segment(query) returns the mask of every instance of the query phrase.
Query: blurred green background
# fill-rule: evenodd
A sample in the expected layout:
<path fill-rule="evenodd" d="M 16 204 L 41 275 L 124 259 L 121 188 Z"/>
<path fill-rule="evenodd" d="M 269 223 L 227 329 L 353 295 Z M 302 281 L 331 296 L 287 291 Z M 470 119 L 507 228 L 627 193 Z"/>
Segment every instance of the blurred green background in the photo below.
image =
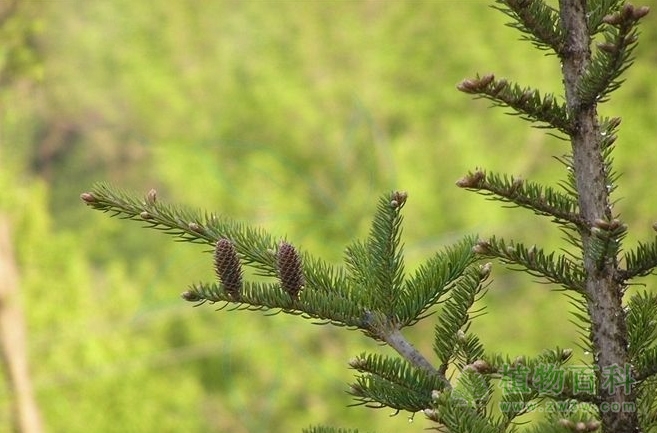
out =
<path fill-rule="evenodd" d="M 489 71 L 560 95 L 559 60 L 536 51 L 503 23 L 508 20 L 483 0 L 383 1 L 379 0 L 255 1 L 2 0 L 0 8 L 0 212 L 9 218 L 19 271 L 32 382 L 44 425 L 52 432 L 292 432 L 317 422 L 377 431 L 419 431 L 428 426 L 423 417 L 355 407 L 345 391 L 353 375 L 346 361 L 363 351 L 385 351 L 357 333 L 325 326 L 311 326 L 301 318 L 216 310 L 211 306 L 193 307 L 178 297 L 190 282 L 213 279 L 211 258 L 201 246 L 172 242 L 171 237 L 86 209 L 78 195 L 100 180 L 143 192 L 156 187 L 159 199 L 218 212 L 261 227 L 331 261 L 339 263 L 344 246 L 357 236 L 365 236 L 380 193 L 399 188 L 409 192 L 404 239 L 409 271 L 436 250 L 468 233 L 495 234 L 556 249 L 564 246 L 559 230 L 525 210 L 507 209 L 453 186 L 467 170 L 482 167 L 556 184 L 564 170 L 551 156 L 567 153 L 569 144 L 454 89 L 459 80 Z M 650 237 L 657 210 L 652 191 L 657 155 L 657 84 L 657 13 L 646 18 L 635 66 L 626 74 L 627 82 L 599 112 L 623 118 L 616 159 L 620 173 L 617 210 L 630 225 L 629 244 Z M 497 263 L 487 298 L 488 313 L 473 324 L 489 351 L 535 354 L 550 346 L 575 347 L 578 329 L 568 321 L 566 297 L 522 274 L 510 273 Z M 408 335 L 425 354 L 431 355 L 433 322 L 430 317 Z M 10 391 L 5 382 L 0 387 L 0 431 L 10 431 Z"/>

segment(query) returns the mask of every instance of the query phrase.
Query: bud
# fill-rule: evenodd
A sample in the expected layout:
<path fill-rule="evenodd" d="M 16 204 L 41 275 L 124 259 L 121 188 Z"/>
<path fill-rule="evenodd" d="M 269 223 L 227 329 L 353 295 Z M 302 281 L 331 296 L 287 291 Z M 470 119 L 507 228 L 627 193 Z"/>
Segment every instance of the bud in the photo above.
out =
<path fill-rule="evenodd" d="M 154 206 L 156 203 L 157 197 L 157 193 L 155 189 L 152 189 L 147 193 L 146 198 L 146 203 L 151 206 Z"/>
<path fill-rule="evenodd" d="M 615 44 L 607 42 L 603 42 L 605 43 L 598 43 L 597 46 L 598 49 L 604 52 L 612 55 L 618 52 L 618 48 Z"/>
<path fill-rule="evenodd" d="M 509 82 L 505 79 L 500 79 L 502 80 L 497 81 L 491 91 L 491 95 L 493 96 L 497 96 L 500 92 L 507 88 Z"/>
<path fill-rule="evenodd" d="M 198 302 L 204 299 L 197 294 L 197 293 L 191 290 L 187 290 L 181 294 L 181 298 L 185 300 L 185 301 L 194 302 Z"/>
<path fill-rule="evenodd" d="M 480 281 L 486 280 L 489 276 L 491 272 L 492 268 L 492 263 L 488 262 L 478 267 L 480 268 L 479 269 Z"/>
<path fill-rule="evenodd" d="M 226 238 L 222 238 L 217 241 L 214 253 L 214 259 L 215 271 L 226 292 L 234 299 L 238 299 L 240 295 L 240 291 L 242 286 L 242 271 L 240 261 L 235 248 L 233 242 Z"/>
<path fill-rule="evenodd" d="M 618 13 L 612 13 L 614 14 L 610 14 L 603 17 L 602 22 L 609 25 L 615 26 L 619 25 L 622 21 L 621 15 Z"/>
<path fill-rule="evenodd" d="M 511 187 L 509 192 L 512 194 L 514 194 L 523 186 L 524 182 L 522 178 L 514 178 L 512 182 Z"/>
<path fill-rule="evenodd" d="M 140 213 L 140 217 L 145 220 L 153 219 L 153 216 L 151 214 L 146 211 L 143 211 Z"/>
<path fill-rule="evenodd" d="M 484 374 L 491 373 L 493 372 L 493 368 L 491 368 L 490 364 L 484 360 L 478 359 L 480 360 L 476 360 L 470 364 L 467 365 L 464 369 L 477 372 L 477 373 Z"/>
<path fill-rule="evenodd" d="M 404 191 L 394 191 L 396 192 L 392 193 L 390 204 L 392 208 L 397 209 L 401 209 L 404 205 L 408 196 L 408 194 Z"/>
<path fill-rule="evenodd" d="M 560 355 L 561 361 L 565 361 L 569 359 L 571 356 L 573 351 L 571 350 L 573 349 L 563 349 L 561 352 L 561 357 Z"/>
<path fill-rule="evenodd" d="M 588 422 L 587 423 L 587 427 L 588 431 L 594 431 L 599 429 L 601 425 L 601 422 L 597 420 L 592 420 Z"/>
<path fill-rule="evenodd" d="M 485 87 L 492 83 L 494 80 L 494 74 L 490 73 L 492 74 L 487 74 L 480 78 L 479 81 L 481 87 Z"/>
<path fill-rule="evenodd" d="M 480 240 L 473 246 L 472 250 L 475 254 L 486 255 L 490 253 L 490 244 L 488 241 Z"/>
<path fill-rule="evenodd" d="M 96 197 L 91 193 L 87 192 L 80 194 L 81 201 L 82 200 L 88 204 L 96 203 L 97 201 Z"/>
<path fill-rule="evenodd" d="M 602 230 L 609 230 L 611 227 L 611 223 L 602 219 L 595 219 L 593 223 L 593 226 Z"/>
<path fill-rule="evenodd" d="M 569 429 L 573 429 L 574 425 L 574 423 L 570 420 L 562 418 L 562 419 L 559 420 L 558 423 L 560 426 L 565 427 Z"/>
<path fill-rule="evenodd" d="M 277 259 L 279 278 L 282 288 L 293 298 L 297 298 L 298 295 L 305 283 L 300 256 L 292 245 L 282 240 L 278 246 Z"/>
<path fill-rule="evenodd" d="M 478 80 L 472 79 L 466 79 L 457 85 L 457 89 L 463 92 L 468 93 L 476 93 L 478 90 Z"/>
<path fill-rule="evenodd" d="M 462 188 L 478 188 L 485 179 L 486 176 L 484 172 L 480 170 L 476 170 L 475 172 L 471 173 L 460 179 L 456 183 L 456 185 Z"/>
<path fill-rule="evenodd" d="M 189 231 L 190 230 L 197 233 L 203 234 L 205 230 L 204 229 L 202 226 L 195 222 L 192 222 L 188 224 Z"/>
<path fill-rule="evenodd" d="M 650 8 L 647 6 L 642 6 L 638 7 L 635 7 L 633 15 L 634 20 L 638 20 L 644 17 L 650 12 Z"/>

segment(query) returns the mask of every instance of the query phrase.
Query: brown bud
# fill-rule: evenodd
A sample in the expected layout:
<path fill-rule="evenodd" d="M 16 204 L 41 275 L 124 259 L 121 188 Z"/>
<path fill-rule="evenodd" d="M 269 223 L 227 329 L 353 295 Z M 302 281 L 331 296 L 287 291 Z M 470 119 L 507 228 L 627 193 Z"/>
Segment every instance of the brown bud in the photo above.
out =
<path fill-rule="evenodd" d="M 600 43 L 596 44 L 597 48 L 602 51 L 609 54 L 614 54 L 618 51 L 618 47 L 615 44 L 607 42 L 603 42 L 605 43 Z"/>
<path fill-rule="evenodd" d="M 470 364 L 469 364 L 464 368 L 482 374 L 492 373 L 494 371 L 491 367 L 489 363 L 484 360 L 478 359 L 480 360 L 476 360 Z"/>
<path fill-rule="evenodd" d="M 636 7 L 634 10 L 633 17 L 636 21 L 644 17 L 650 12 L 650 8 L 647 6 L 639 6 L 641 7 Z"/>
<path fill-rule="evenodd" d="M 190 230 L 197 233 L 204 233 L 204 229 L 202 226 L 195 222 L 192 222 L 188 224 L 189 231 Z"/>
<path fill-rule="evenodd" d="M 566 419 L 563 418 L 559 420 L 558 423 L 560 426 L 565 427 L 572 430 L 575 425 L 571 420 Z"/>
<path fill-rule="evenodd" d="M 88 204 L 96 203 L 97 201 L 96 197 L 91 193 L 87 192 L 80 194 L 81 201 L 82 200 Z"/>
<path fill-rule="evenodd" d="M 571 356 L 573 351 L 571 350 L 573 349 L 564 349 L 561 351 L 561 355 L 560 357 L 562 361 L 564 361 L 568 360 Z"/>
<path fill-rule="evenodd" d="M 397 209 L 401 209 L 404 205 L 407 199 L 408 195 L 405 191 L 396 191 L 392 194 L 390 204 L 392 208 Z"/>
<path fill-rule="evenodd" d="M 479 271 L 480 279 L 481 281 L 486 280 L 489 276 L 491 272 L 492 268 L 492 263 L 488 262 L 484 264 L 479 266 Z"/>
<path fill-rule="evenodd" d="M 632 4 L 628 3 L 625 3 L 621 9 L 620 12 L 622 17 L 627 18 L 632 18 L 634 14 L 635 8 Z"/>
<path fill-rule="evenodd" d="M 610 25 L 615 26 L 619 25 L 622 21 L 622 16 L 618 13 L 612 13 L 614 14 L 610 14 L 603 17 L 602 21 L 606 24 Z"/>
<path fill-rule="evenodd" d="M 478 80 L 472 79 L 466 79 L 457 85 L 457 89 L 460 91 L 467 93 L 475 93 L 477 92 L 479 88 L 478 84 Z"/>
<path fill-rule="evenodd" d="M 514 178 L 511 185 L 510 192 L 511 194 L 515 194 L 523 185 L 524 184 L 524 180 L 523 179 L 518 177 L 519 178 Z"/>
<path fill-rule="evenodd" d="M 508 86 L 508 82 L 506 79 L 502 79 L 498 81 L 497 81 L 492 89 L 490 93 L 494 96 L 496 96 Z"/>
<path fill-rule="evenodd" d="M 480 85 L 482 88 L 487 86 L 494 81 L 494 74 L 490 73 L 492 74 L 487 74 L 480 78 L 479 81 Z"/>
<path fill-rule="evenodd" d="M 226 292 L 234 299 L 239 298 L 242 285 L 242 273 L 241 264 L 233 242 L 228 239 L 222 238 L 217 241 L 214 254 L 214 259 L 215 271 Z"/>
<path fill-rule="evenodd" d="M 202 298 L 195 292 L 191 290 L 187 290 L 181 294 L 181 298 L 185 300 L 185 301 L 194 302 L 198 302 L 202 300 L 204 298 Z"/>
<path fill-rule="evenodd" d="M 490 251 L 490 244 L 488 241 L 480 240 L 473 246 L 472 251 L 476 254 L 485 255 L 489 253 Z"/>
<path fill-rule="evenodd" d="M 601 422 L 597 420 L 592 420 L 588 422 L 587 423 L 587 430 L 590 431 L 594 431 L 599 429 L 601 425 Z"/>
<path fill-rule="evenodd" d="M 293 298 L 297 298 L 301 290 L 305 283 L 305 279 L 303 273 L 301 259 L 294 246 L 284 241 L 281 241 L 278 248 L 277 255 L 277 261 L 279 278 L 282 288 Z"/>
<path fill-rule="evenodd" d="M 475 172 L 472 172 L 457 181 L 456 184 L 458 187 L 465 188 L 478 188 L 485 179 L 486 176 L 484 172 L 480 170 L 476 170 Z"/>
<path fill-rule="evenodd" d="M 153 219 L 153 216 L 151 214 L 146 211 L 143 211 L 140 213 L 140 217 L 145 220 Z"/>
<path fill-rule="evenodd" d="M 155 189 L 152 189 L 147 193 L 146 198 L 146 203 L 151 206 L 153 206 L 156 204 L 157 198 L 157 193 Z"/>
<path fill-rule="evenodd" d="M 602 219 L 595 219 L 592 226 L 606 231 L 611 229 L 611 223 Z"/>
<path fill-rule="evenodd" d="M 585 433 L 587 430 L 587 426 L 585 422 L 580 421 L 575 424 L 575 431 L 579 433 Z"/>

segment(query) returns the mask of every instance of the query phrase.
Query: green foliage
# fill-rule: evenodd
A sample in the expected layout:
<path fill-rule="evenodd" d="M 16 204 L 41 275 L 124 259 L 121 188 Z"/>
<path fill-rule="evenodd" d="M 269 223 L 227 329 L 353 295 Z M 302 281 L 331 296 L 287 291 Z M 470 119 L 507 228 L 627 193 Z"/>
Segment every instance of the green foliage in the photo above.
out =
<path fill-rule="evenodd" d="M 498 431 L 506 429 L 531 410 L 531 404 L 545 400 L 584 406 L 592 410 L 566 409 L 549 424 L 540 424 L 538 431 L 582 428 L 587 431 L 619 425 L 639 426 L 638 414 L 610 415 L 602 404 L 641 402 L 649 411 L 653 404 L 639 395 L 651 386 L 654 330 L 657 309 L 649 297 L 639 295 L 630 301 L 627 316 L 622 313 L 619 293 L 625 290 L 630 278 L 651 272 L 651 248 L 642 246 L 626 256 L 626 269 L 620 268 L 619 257 L 628 227 L 613 215 L 610 197 L 618 177 L 613 168 L 612 151 L 619 119 L 598 118 L 593 108 L 621 85 L 620 76 L 631 64 L 638 22 L 649 10 L 602 0 L 588 7 L 603 9 L 588 15 L 564 1 L 559 12 L 539 1 L 500 0 L 498 8 L 514 20 L 510 25 L 540 49 L 552 50 L 562 62 L 566 103 L 558 105 L 555 96 L 486 75 L 463 81 L 458 90 L 492 100 L 495 105 L 510 107 L 523 118 L 569 137 L 572 153 L 557 158 L 569 170 L 559 192 L 553 187 L 477 170 L 458 181 L 457 185 L 551 218 L 578 252 L 559 254 L 494 236 L 487 240 L 468 238 L 429 259 L 411 278 L 406 277 L 401 234 L 406 193 L 396 191 L 380 198 L 367 240 L 353 242 L 345 251 L 344 268 L 335 267 L 283 240 L 276 243 L 269 233 L 207 212 L 193 211 L 160 203 L 153 189 L 141 201 L 134 195 L 102 183 L 80 196 L 87 205 L 112 215 L 146 222 L 146 226 L 176 236 L 178 240 L 214 245 L 215 270 L 220 283 L 194 283 L 181 297 L 194 303 L 219 303 L 236 308 L 272 310 L 359 330 L 367 336 L 393 348 L 402 358 L 363 354 L 349 364 L 360 373 L 350 391 L 359 404 L 424 413 L 428 419 L 453 432 Z M 573 351 L 557 349 L 543 352 L 539 357 L 487 355 L 479 338 L 469 331 L 472 319 L 482 310 L 472 310 L 491 271 L 491 264 L 475 265 L 475 255 L 495 258 L 569 291 L 582 332 L 582 347 L 595 351 L 594 362 L 599 374 L 575 372 L 564 369 Z M 401 335 L 400 329 L 419 322 L 433 306 L 444 300 L 435 328 L 433 349 L 440 363 L 438 369 Z M 617 401 L 618 390 L 602 391 L 610 368 L 619 369 L 638 365 L 636 380 L 626 373 L 625 383 L 636 386 L 636 393 Z M 512 385 L 502 392 L 499 417 L 490 410 L 494 379 Z M 594 56 L 589 59 L 592 39 L 601 32 L 605 39 Z M 243 281 L 242 263 L 265 280 Z M 556 371 L 562 383 L 545 386 L 546 375 Z M 578 380 L 597 384 L 591 393 L 580 392 Z M 446 377 L 450 366 L 461 372 L 454 384 Z"/>
<path fill-rule="evenodd" d="M 531 44 L 514 43 L 518 33 L 501 25 L 506 18 L 477 2 L 462 2 L 458 8 L 445 7 L 445 2 L 308 2 L 300 8 L 297 1 L 234 3 L 71 1 L 63 2 L 18 2 L 17 16 L 3 28 L 2 52 L 16 53 L 10 79 L 2 83 L 2 135 L 0 139 L 0 175 L 6 178 L 0 200 L 17 218 L 15 241 L 31 288 L 22 299 L 29 320 L 31 365 L 38 365 L 37 395 L 51 430 L 93 431 L 290 431 L 312 422 L 358 426 L 361 430 L 404 431 L 432 426 L 418 413 L 410 425 L 404 416 L 389 418 L 387 411 L 345 410 L 344 383 L 350 379 L 341 362 L 355 352 L 388 350 L 332 327 L 303 327 L 298 318 L 279 315 L 274 321 L 260 314 L 214 313 L 211 308 L 191 309 L 171 295 L 193 280 L 212 280 L 212 260 L 198 259 L 205 246 L 183 246 L 100 215 L 92 216 L 74 200 L 82 186 L 104 178 L 128 188 L 153 188 L 172 201 L 212 209 L 288 237 L 334 272 L 350 239 L 367 237 L 369 211 L 376 206 L 376 192 L 402 186 L 412 193 L 410 212 L 404 212 L 404 250 L 407 288 L 418 268 L 446 266 L 441 259 L 424 261 L 469 231 L 541 247 L 548 254 L 563 247 L 545 219 L 530 219 L 489 202 L 465 199 L 460 189 L 445 187 L 472 167 L 487 166 L 486 174 L 507 170 L 551 187 L 564 168 L 546 162 L 565 145 L 534 129 L 520 128 L 512 117 L 499 117 L 484 104 L 471 104 L 451 86 L 479 65 L 561 101 L 559 65 L 553 57 L 533 56 Z M 653 201 L 646 191 L 646 175 L 652 173 L 656 157 L 645 149 L 657 132 L 649 107 L 655 106 L 654 48 L 642 43 L 631 53 L 638 58 L 609 106 L 598 106 L 601 114 L 623 113 L 622 143 L 614 153 L 622 199 L 613 204 L 629 228 L 623 254 L 653 242 L 640 228 L 650 229 Z M 472 323 L 465 339 L 508 353 L 535 353 L 545 346 L 568 345 L 575 332 L 563 315 L 568 301 L 535 284 L 530 276 L 495 268 L 492 289 L 477 305 L 487 305 L 489 314 Z M 403 331 L 430 355 L 435 316 Z M 589 11 L 590 30 L 602 41 L 607 4 L 619 9 L 621 2 L 604 2 Z M 653 286 L 649 260 L 626 266 L 629 279 Z M 642 19 L 642 38 L 654 41 L 657 14 Z M 143 371 L 119 381 L 127 366 L 141 366 Z M 419 299 L 407 317 L 433 303 Z M 116 394 L 117 400 L 99 410 L 99 403 Z M 422 287 L 428 297 L 441 285 Z M 81 308 L 71 301 L 88 299 Z"/>

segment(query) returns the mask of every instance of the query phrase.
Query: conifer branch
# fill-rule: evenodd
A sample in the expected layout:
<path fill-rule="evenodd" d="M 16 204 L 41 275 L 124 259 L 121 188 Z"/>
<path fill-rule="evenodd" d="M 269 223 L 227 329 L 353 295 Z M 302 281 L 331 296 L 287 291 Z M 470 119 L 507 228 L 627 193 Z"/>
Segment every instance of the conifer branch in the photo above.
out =
<path fill-rule="evenodd" d="M 219 239 L 229 239 L 234 245 L 244 264 L 255 268 L 263 276 L 277 276 L 276 256 L 271 252 L 276 250 L 276 243 L 273 237 L 262 231 L 211 213 L 197 211 L 165 204 L 159 201 L 154 190 L 150 191 L 143 200 L 135 199 L 136 195 L 111 186 L 106 183 L 96 183 L 90 192 L 83 193 L 80 198 L 90 207 L 124 219 L 129 219 L 143 222 L 146 227 L 156 229 L 177 237 L 181 241 L 208 244 L 214 246 Z"/>
<path fill-rule="evenodd" d="M 649 7 L 635 7 L 630 4 L 625 4 L 620 10 L 603 17 L 602 22 L 607 25 L 603 29 L 604 42 L 597 44 L 597 50 L 586 70 L 578 86 L 579 96 L 584 106 L 590 105 L 596 102 L 603 102 L 607 100 L 610 93 L 618 89 L 624 80 L 618 80 L 618 77 L 633 64 L 632 54 L 635 48 L 638 37 L 637 25 L 640 19 L 647 15 Z"/>
<path fill-rule="evenodd" d="M 657 236 L 651 243 L 645 243 L 639 242 L 636 248 L 627 252 L 624 254 L 625 268 L 620 271 L 619 275 L 622 281 L 626 281 L 638 276 L 646 276 L 652 274 L 657 266 Z"/>
<path fill-rule="evenodd" d="M 492 264 L 488 263 L 478 269 L 468 268 L 464 274 L 463 278 L 459 279 L 441 311 L 435 328 L 434 351 L 441 363 L 439 370 L 443 375 L 446 371 L 450 362 L 455 357 L 459 348 L 460 333 L 466 327 L 472 319 L 471 314 L 478 315 L 482 310 L 470 312 L 470 310 L 484 288 L 483 284 L 489 276 Z"/>
<path fill-rule="evenodd" d="M 405 281 L 404 296 L 400 299 L 396 319 L 400 328 L 413 325 L 426 316 L 424 313 L 439 302 L 442 298 L 466 272 L 468 268 L 472 266 L 476 259 L 473 249 L 477 238 L 470 236 L 457 243 L 437 253 L 418 268 L 413 276 Z"/>
<path fill-rule="evenodd" d="M 451 388 L 449 382 L 441 375 L 437 375 L 423 368 L 419 368 L 400 358 L 391 358 L 376 354 L 370 355 L 362 354 L 349 362 L 350 366 L 362 374 L 357 377 L 356 383 L 351 386 L 349 393 L 354 396 L 359 403 L 370 405 L 374 403 L 381 407 L 387 406 L 395 409 L 416 412 L 430 407 L 432 400 L 432 392 Z M 382 400 L 381 396 L 385 396 Z"/>
<path fill-rule="evenodd" d="M 462 81 L 456 88 L 461 91 L 491 100 L 497 106 L 512 108 L 522 118 L 531 122 L 538 122 L 543 123 L 542 127 L 555 128 L 567 135 L 571 133 L 573 128 L 565 104 L 559 104 L 553 94 L 542 95 L 538 90 L 527 87 L 523 88 L 516 84 L 509 83 L 506 79 L 496 80 L 492 73 L 481 77 L 477 75 L 475 78 Z"/>
<path fill-rule="evenodd" d="M 526 181 L 520 178 L 486 172 L 482 170 L 471 172 L 456 182 L 457 186 L 488 196 L 494 200 L 498 200 L 529 209 L 542 216 L 550 216 L 562 224 L 568 223 L 580 229 L 587 227 L 578 214 L 578 203 L 570 196 L 556 191 L 548 186 Z"/>
<path fill-rule="evenodd" d="M 656 343 L 657 339 L 657 294 L 649 293 L 644 291 L 632 296 L 625 309 L 628 332 L 628 339 L 629 345 L 628 350 L 629 358 L 634 360 Z"/>
<path fill-rule="evenodd" d="M 485 257 L 495 257 L 508 264 L 519 265 L 521 269 L 536 277 L 543 278 L 550 282 L 560 285 L 566 289 L 582 292 L 584 286 L 585 274 L 580 264 L 574 262 L 565 255 L 558 255 L 554 252 L 547 254 L 535 246 L 528 248 L 520 243 L 507 243 L 503 240 L 493 237 L 488 240 L 480 240 L 474 248 L 475 253 Z"/>
<path fill-rule="evenodd" d="M 532 42 L 538 49 L 545 50 L 551 49 L 554 53 L 558 53 L 562 50 L 563 36 L 559 24 L 559 16 L 556 10 L 540 0 L 497 0 L 496 3 L 504 6 L 492 6 L 513 19 L 506 25 L 518 30 L 523 34 L 523 38 Z"/>

